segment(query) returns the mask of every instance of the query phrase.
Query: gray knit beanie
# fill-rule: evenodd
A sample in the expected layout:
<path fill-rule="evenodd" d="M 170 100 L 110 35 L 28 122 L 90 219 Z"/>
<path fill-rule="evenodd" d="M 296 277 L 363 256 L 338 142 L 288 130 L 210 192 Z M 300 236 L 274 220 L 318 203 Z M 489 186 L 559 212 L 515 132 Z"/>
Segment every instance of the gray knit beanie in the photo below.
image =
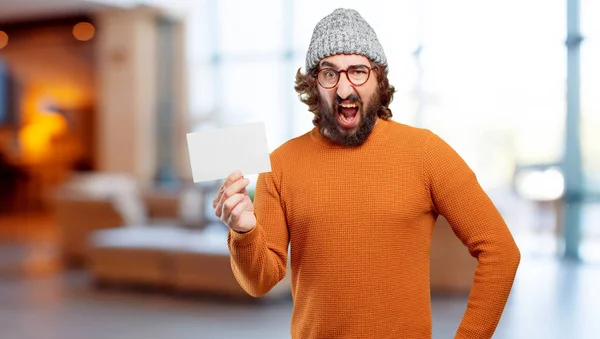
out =
<path fill-rule="evenodd" d="M 379 42 L 376 34 L 372 28 L 356 10 L 339 8 L 321 20 L 315 27 L 306 57 L 306 73 L 312 71 L 318 64 L 321 59 L 330 56 L 338 54 L 359 54 L 365 56 L 374 62 L 387 64 L 387 60 L 382 47 Z"/>

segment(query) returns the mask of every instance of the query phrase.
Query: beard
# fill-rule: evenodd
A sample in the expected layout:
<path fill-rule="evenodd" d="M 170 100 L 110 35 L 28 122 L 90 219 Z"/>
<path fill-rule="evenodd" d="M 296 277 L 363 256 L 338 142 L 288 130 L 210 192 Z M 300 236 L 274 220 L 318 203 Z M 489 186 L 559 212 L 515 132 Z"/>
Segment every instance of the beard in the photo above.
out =
<path fill-rule="evenodd" d="M 360 121 L 355 131 L 346 133 L 341 131 L 337 120 L 338 108 L 343 99 L 336 94 L 333 105 L 329 105 L 322 99 L 320 99 L 319 108 L 322 118 L 318 126 L 320 132 L 323 136 L 327 137 L 337 144 L 356 147 L 362 145 L 367 139 L 371 133 L 378 119 L 379 101 L 379 97 L 378 93 L 374 93 L 366 107 L 360 98 L 354 93 L 346 99 L 358 103 L 360 108 L 358 113 L 360 116 Z"/>

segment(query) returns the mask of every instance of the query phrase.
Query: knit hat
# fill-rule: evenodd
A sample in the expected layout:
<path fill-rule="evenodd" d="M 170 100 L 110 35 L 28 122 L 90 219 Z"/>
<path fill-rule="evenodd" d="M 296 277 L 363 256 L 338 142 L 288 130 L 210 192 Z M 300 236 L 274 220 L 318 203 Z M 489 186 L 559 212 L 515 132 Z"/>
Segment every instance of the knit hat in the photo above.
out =
<path fill-rule="evenodd" d="M 339 8 L 334 11 L 319 22 L 314 29 L 311 41 L 308 50 L 306 58 L 306 71 L 310 72 L 316 67 L 321 59 L 330 56 L 338 54 L 358 54 L 363 55 L 370 59 L 374 62 L 386 64 L 387 60 L 382 47 L 379 42 L 376 34 L 372 28 L 356 10 Z"/>

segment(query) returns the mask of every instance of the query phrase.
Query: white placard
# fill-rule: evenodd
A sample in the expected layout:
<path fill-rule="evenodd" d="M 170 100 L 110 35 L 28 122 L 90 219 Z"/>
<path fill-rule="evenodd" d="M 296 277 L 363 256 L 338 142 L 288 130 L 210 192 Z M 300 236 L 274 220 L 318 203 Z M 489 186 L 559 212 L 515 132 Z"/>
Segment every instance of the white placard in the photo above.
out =
<path fill-rule="evenodd" d="M 234 171 L 239 170 L 245 175 L 252 175 L 271 171 L 271 167 L 265 127 L 263 122 L 253 123 L 186 134 L 193 179 L 194 182 L 210 181 L 225 178 Z"/>

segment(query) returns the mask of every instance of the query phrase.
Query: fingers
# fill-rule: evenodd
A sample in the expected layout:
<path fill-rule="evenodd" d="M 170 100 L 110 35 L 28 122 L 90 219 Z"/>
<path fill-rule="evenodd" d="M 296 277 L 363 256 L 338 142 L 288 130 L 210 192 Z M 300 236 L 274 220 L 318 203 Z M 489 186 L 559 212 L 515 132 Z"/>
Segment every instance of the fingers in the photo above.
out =
<path fill-rule="evenodd" d="M 231 212 L 235 206 L 239 201 L 236 200 L 239 199 L 229 200 L 235 196 L 240 195 L 242 200 L 246 194 L 246 190 L 245 189 L 250 182 L 248 179 L 240 177 L 237 181 L 233 182 L 230 186 L 223 189 L 221 193 L 218 201 L 215 207 L 215 215 L 219 218 L 226 223 L 228 222 L 228 217 Z"/>
<path fill-rule="evenodd" d="M 220 218 L 222 222 L 231 227 L 236 225 L 234 224 L 238 221 L 241 214 L 245 208 L 244 198 L 244 194 L 235 194 L 223 203 L 222 213 Z"/>
<path fill-rule="evenodd" d="M 239 225 L 239 223 L 243 213 L 247 210 L 248 201 L 242 194 L 242 201 L 237 204 L 233 209 L 228 219 L 229 219 L 229 225 L 234 225 L 234 227 L 240 226 Z"/>
<path fill-rule="evenodd" d="M 241 171 L 238 170 L 233 172 L 228 176 L 223 184 L 220 188 L 217 195 L 213 201 L 213 207 L 215 210 L 217 206 L 222 197 L 224 190 L 228 188 L 231 184 L 243 177 L 243 175 Z"/>

